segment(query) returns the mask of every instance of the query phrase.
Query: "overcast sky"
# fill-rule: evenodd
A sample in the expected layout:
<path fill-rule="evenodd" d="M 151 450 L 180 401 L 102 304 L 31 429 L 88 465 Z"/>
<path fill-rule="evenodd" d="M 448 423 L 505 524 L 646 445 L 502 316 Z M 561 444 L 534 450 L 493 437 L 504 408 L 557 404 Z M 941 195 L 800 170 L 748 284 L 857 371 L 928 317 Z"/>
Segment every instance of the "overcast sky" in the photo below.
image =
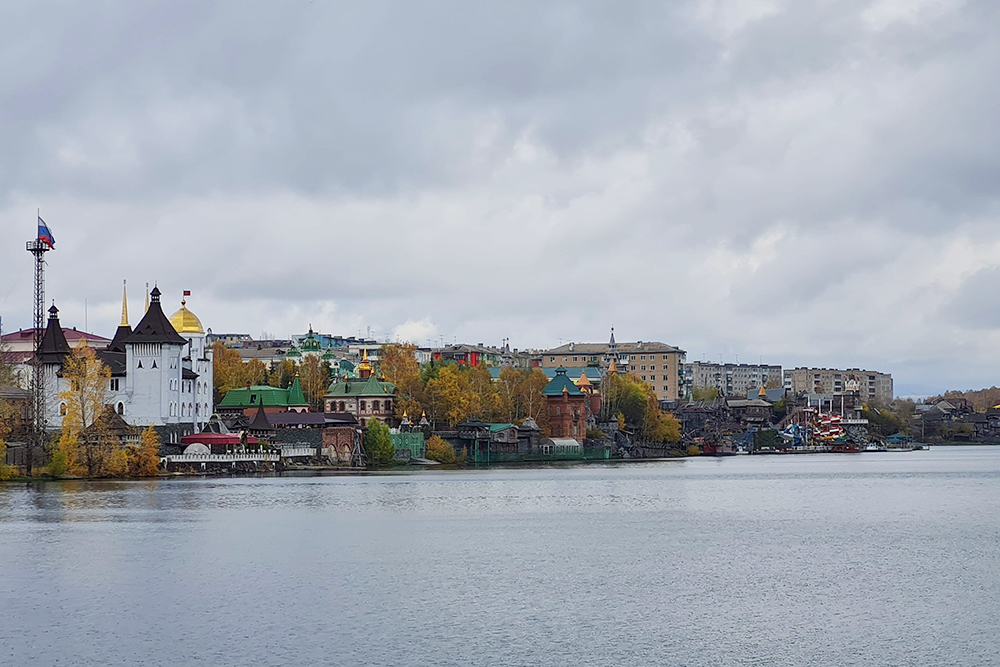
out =
<path fill-rule="evenodd" d="M 1000 3 L 953 0 L 711 0 L 659 2 L 212 2 L 162 2 L 6 3 L 0 19 L 0 309 L 5 331 L 31 325 L 31 258 L 25 251 L 39 206 L 58 241 L 49 256 L 48 295 L 62 309 L 63 323 L 111 336 L 119 317 L 122 279 L 129 281 L 133 325 L 141 315 L 143 283 L 160 285 L 168 315 L 188 288 L 189 305 L 212 330 L 288 336 L 309 327 L 346 336 L 366 332 L 423 343 L 455 340 L 530 347 L 606 339 L 613 324 L 619 340 L 660 340 L 686 349 L 690 360 L 763 361 L 785 365 L 861 366 L 894 374 L 898 395 L 1000 384 L 1000 220 L 998 216 Z"/>

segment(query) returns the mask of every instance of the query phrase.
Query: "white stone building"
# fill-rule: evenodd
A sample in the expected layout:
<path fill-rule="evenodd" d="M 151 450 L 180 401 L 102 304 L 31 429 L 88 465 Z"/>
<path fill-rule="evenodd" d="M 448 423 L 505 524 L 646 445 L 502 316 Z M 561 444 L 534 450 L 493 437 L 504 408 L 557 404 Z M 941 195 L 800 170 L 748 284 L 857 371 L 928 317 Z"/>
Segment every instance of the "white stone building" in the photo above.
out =
<path fill-rule="evenodd" d="M 128 324 L 127 305 L 123 298 L 122 320 L 111 343 L 105 348 L 96 350 L 98 357 L 112 370 L 106 400 L 128 423 L 138 426 L 178 426 L 171 434 L 197 433 L 213 412 L 213 368 L 212 351 L 206 344 L 205 332 L 198 318 L 186 308 L 186 303 L 182 300 L 180 309 L 168 320 L 161 309 L 159 289 L 154 287 L 147 310 L 134 330 Z M 59 324 L 57 309 L 53 305 L 39 355 L 45 369 L 49 429 L 59 429 L 66 406 L 58 397 L 67 383 L 58 375 L 64 360 L 71 351 Z"/>

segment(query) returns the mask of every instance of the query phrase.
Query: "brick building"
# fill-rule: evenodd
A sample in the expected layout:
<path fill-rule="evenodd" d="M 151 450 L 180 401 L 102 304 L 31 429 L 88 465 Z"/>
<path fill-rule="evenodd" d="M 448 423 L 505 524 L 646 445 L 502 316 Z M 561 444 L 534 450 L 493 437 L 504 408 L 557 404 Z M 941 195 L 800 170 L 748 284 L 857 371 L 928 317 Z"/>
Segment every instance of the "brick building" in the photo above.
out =
<path fill-rule="evenodd" d="M 555 376 L 543 390 L 546 403 L 550 433 L 553 438 L 567 438 L 582 439 L 586 437 L 589 394 L 575 384 L 567 375 L 567 370 L 559 367 Z"/>

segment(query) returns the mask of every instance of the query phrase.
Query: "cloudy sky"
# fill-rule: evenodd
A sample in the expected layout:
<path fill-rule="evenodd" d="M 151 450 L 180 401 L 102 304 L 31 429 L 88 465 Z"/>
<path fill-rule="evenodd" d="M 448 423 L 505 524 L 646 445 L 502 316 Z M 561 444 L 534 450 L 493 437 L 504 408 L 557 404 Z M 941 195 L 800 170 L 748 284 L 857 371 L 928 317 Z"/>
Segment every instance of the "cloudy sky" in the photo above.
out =
<path fill-rule="evenodd" d="M 283 336 L 313 328 L 349 336 L 367 332 L 424 343 L 456 340 L 543 348 L 568 340 L 604 340 L 613 324 L 620 340 L 661 340 L 684 348 L 693 359 L 868 367 L 893 373 L 899 395 L 1000 384 L 1000 219 L 998 215 L 1000 3 L 953 0 L 704 0 L 668 2 L 250 2 L 170 2 L 7 3 L 0 24 L 0 309 L 5 330 L 31 325 L 31 257 L 24 251 L 38 207 L 58 238 L 49 260 L 48 295 L 61 308 L 64 324 L 110 335 L 118 321 L 122 279 L 129 280 L 133 324 L 139 318 L 143 283 L 158 284 L 171 313 L 185 288 L 194 291 L 188 304 L 212 330 Z"/>

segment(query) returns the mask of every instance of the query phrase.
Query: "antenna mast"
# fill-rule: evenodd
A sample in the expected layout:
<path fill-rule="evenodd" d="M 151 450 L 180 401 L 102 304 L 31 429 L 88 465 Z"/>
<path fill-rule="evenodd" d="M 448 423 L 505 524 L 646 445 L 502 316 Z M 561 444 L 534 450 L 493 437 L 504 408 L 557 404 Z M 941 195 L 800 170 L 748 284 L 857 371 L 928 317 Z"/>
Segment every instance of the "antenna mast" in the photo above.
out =
<path fill-rule="evenodd" d="M 46 401 L 44 376 L 40 355 L 45 323 L 44 316 L 45 287 L 44 282 L 44 254 L 52 248 L 46 241 L 37 238 L 26 243 L 26 248 L 35 258 L 34 303 L 34 356 L 32 360 L 31 405 L 31 432 L 28 439 L 25 465 L 27 476 L 31 476 L 34 456 L 44 443 L 44 436 L 46 424 Z"/>

